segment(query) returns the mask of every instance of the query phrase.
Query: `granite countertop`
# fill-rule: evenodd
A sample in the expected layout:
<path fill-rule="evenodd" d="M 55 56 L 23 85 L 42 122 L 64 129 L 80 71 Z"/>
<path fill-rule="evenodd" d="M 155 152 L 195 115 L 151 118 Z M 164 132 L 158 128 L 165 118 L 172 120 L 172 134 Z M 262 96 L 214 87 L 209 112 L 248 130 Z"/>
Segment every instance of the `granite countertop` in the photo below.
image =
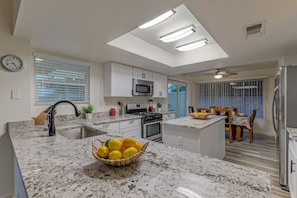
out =
<path fill-rule="evenodd" d="M 167 124 L 179 126 L 190 128 L 195 128 L 202 129 L 207 127 L 213 124 L 226 118 L 226 116 L 213 115 L 209 115 L 207 119 L 204 120 L 200 119 L 195 119 L 190 116 L 183 117 L 166 121 L 163 121 L 162 124 Z"/>
<path fill-rule="evenodd" d="M 169 112 L 160 112 L 164 115 L 169 114 L 175 114 L 175 112 L 171 112 L 167 111 Z"/>
<path fill-rule="evenodd" d="M 296 143 L 297 141 L 297 128 L 287 128 L 288 133 L 292 136 L 292 138 Z"/>
<path fill-rule="evenodd" d="M 111 138 L 121 138 L 120 133 L 114 133 L 107 130 L 108 134 L 77 140 L 69 140 L 59 135 L 48 137 L 41 137 L 38 132 L 43 130 L 43 126 L 34 126 L 32 122 L 22 122 L 9 123 L 9 132 L 14 151 L 18 162 L 25 187 L 29 197 L 100 197 L 189 197 L 189 192 L 197 196 L 195 197 L 211 198 L 216 197 L 224 198 L 241 197 L 270 197 L 271 186 L 269 173 L 267 173 L 213 158 L 206 157 L 199 154 L 150 141 L 146 151 L 136 163 L 121 167 L 112 167 L 104 164 L 93 157 L 91 150 L 93 141 L 98 138 L 105 140 Z M 75 123 L 91 126 L 93 124 L 81 120 L 68 123 L 60 124 L 60 126 L 69 126 Z M 148 140 L 140 139 L 143 143 Z"/>

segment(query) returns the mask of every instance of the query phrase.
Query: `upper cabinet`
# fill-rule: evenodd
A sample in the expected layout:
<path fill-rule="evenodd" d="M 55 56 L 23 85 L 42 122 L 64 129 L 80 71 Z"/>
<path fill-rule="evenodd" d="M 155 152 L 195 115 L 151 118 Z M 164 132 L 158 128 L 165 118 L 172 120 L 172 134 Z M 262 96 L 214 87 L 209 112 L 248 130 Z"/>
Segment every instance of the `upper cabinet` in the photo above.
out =
<path fill-rule="evenodd" d="M 154 93 L 153 97 L 160 98 L 166 98 L 167 96 L 167 92 L 168 88 L 167 87 L 167 76 L 162 74 L 157 73 L 153 73 L 154 89 Z"/>
<path fill-rule="evenodd" d="M 132 97 L 132 67 L 117 63 L 111 62 L 104 64 L 104 96 L 107 97 Z"/>
<path fill-rule="evenodd" d="M 147 80 L 151 80 L 153 79 L 152 75 L 153 77 L 153 72 L 137 68 L 133 68 L 133 78 Z"/>

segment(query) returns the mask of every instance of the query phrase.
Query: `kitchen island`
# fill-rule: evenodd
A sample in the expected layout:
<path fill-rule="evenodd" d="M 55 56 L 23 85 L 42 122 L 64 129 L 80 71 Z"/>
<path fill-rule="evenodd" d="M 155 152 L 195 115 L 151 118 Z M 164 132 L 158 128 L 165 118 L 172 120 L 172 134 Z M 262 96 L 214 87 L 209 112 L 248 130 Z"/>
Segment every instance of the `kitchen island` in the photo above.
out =
<path fill-rule="evenodd" d="M 136 163 L 121 167 L 112 167 L 104 164 L 94 158 L 91 151 L 93 140 L 97 139 L 106 140 L 110 138 L 121 138 L 121 134 L 110 132 L 104 135 L 75 140 L 69 140 L 58 134 L 50 137 L 41 137 L 42 127 L 35 126 L 30 122 L 21 122 L 9 123 L 9 133 L 24 185 L 28 197 L 63 197 L 157 197 L 187 197 L 191 194 L 197 197 L 209 198 L 218 197 L 222 198 L 241 197 L 270 197 L 270 176 L 266 173 L 220 160 L 208 157 L 181 149 L 150 141 L 146 151 Z M 89 122 L 80 121 L 74 124 L 78 124 L 92 126 Z M 65 127 L 75 123 L 65 123 Z M 148 140 L 141 139 L 142 143 Z"/>
<path fill-rule="evenodd" d="M 225 155 L 225 131 L 224 127 L 225 123 L 225 116 L 209 115 L 207 119 L 204 120 L 200 119 L 195 119 L 190 116 L 175 119 L 162 122 L 162 139 L 164 144 L 180 148 L 212 157 L 220 159 L 223 159 Z"/>

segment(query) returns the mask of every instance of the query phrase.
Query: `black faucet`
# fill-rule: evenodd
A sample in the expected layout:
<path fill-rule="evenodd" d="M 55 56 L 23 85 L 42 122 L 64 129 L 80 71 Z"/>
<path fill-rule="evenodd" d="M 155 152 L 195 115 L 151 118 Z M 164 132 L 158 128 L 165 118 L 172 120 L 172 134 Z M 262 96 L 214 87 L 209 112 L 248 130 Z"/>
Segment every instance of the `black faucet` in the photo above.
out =
<path fill-rule="evenodd" d="M 71 104 L 74 108 L 75 110 L 75 114 L 77 118 L 81 113 L 73 103 L 67 100 L 62 100 L 57 102 L 51 107 L 51 108 L 48 114 L 49 117 L 48 118 L 49 122 L 48 127 L 48 132 L 49 136 L 54 136 L 55 134 L 55 130 L 56 132 L 55 127 L 54 118 L 55 110 L 56 106 L 61 103 L 67 103 Z"/>

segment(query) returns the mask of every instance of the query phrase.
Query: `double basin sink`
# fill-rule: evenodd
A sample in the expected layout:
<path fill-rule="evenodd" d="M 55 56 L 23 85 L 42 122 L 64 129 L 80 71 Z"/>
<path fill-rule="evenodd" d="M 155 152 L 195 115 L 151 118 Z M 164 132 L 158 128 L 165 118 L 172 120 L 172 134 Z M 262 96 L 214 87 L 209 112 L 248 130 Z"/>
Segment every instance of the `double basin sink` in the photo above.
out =
<path fill-rule="evenodd" d="M 101 135 L 108 133 L 99 129 L 92 128 L 87 126 L 71 126 L 71 127 L 56 129 L 56 133 L 57 133 L 66 138 L 71 140 L 87 138 L 89 137 Z"/>

